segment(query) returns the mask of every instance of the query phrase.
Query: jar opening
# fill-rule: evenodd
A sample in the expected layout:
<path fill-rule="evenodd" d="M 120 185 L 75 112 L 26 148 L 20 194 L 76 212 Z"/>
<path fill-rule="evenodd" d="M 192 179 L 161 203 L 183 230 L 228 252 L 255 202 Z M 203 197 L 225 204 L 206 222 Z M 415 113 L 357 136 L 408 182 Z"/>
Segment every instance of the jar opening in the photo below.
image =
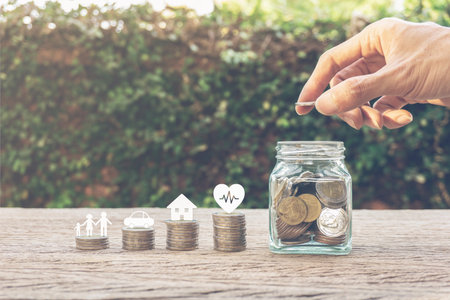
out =
<path fill-rule="evenodd" d="M 291 160 L 306 159 L 319 160 L 344 159 L 344 152 L 345 150 L 344 143 L 340 141 L 279 141 L 276 148 L 277 152 L 276 159 Z"/>

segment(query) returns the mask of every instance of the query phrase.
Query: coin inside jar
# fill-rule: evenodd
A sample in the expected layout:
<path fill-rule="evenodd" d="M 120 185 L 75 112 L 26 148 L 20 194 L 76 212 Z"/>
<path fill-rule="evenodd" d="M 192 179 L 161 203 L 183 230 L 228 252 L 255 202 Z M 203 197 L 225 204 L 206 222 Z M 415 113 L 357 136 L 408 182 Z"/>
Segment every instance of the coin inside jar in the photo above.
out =
<path fill-rule="evenodd" d="M 308 213 L 307 207 L 304 201 L 297 197 L 289 197 L 282 199 L 278 206 L 277 212 L 279 216 L 283 221 L 289 225 L 295 225 L 299 224 L 304 221 Z"/>
<path fill-rule="evenodd" d="M 337 180 L 324 181 L 320 181 L 316 183 L 316 189 L 319 199 L 325 206 L 333 208 L 340 208 L 346 204 L 346 197 L 347 195 L 345 182 L 341 180 L 337 179 Z"/>
<path fill-rule="evenodd" d="M 307 223 L 303 222 L 297 225 L 289 225 L 284 222 L 279 218 L 276 221 L 276 227 L 278 235 L 278 238 L 282 240 L 289 240 L 294 239 L 300 236 L 305 233 L 308 229 L 310 227 L 311 223 Z"/>
<path fill-rule="evenodd" d="M 303 194 L 298 197 L 303 200 L 307 206 L 308 213 L 304 221 L 305 222 L 312 222 L 316 220 L 320 215 L 321 211 L 321 205 L 319 200 L 314 195 L 310 194 Z"/>
<path fill-rule="evenodd" d="M 288 178 L 286 177 L 278 179 L 276 179 L 274 180 L 275 184 L 274 184 L 272 192 L 273 194 L 272 200 L 273 202 L 273 206 L 276 208 L 283 195 L 285 192 L 288 185 Z"/>
<path fill-rule="evenodd" d="M 316 222 L 318 228 L 322 234 L 328 237 L 338 237 L 343 235 L 346 233 L 349 223 L 349 219 L 347 214 L 345 210 L 341 208 L 337 209 L 324 208 Z"/>

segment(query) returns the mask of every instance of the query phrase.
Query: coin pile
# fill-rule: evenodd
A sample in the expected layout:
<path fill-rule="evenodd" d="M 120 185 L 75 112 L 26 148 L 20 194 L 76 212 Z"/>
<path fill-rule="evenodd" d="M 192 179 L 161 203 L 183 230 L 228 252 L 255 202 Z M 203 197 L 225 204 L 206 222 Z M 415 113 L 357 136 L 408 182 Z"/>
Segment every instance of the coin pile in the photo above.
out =
<path fill-rule="evenodd" d="M 76 248 L 80 250 L 100 250 L 104 249 L 109 248 L 109 244 L 108 237 L 98 236 L 77 236 L 76 239 Z"/>
<path fill-rule="evenodd" d="M 181 220 L 177 221 L 171 220 L 166 220 L 165 222 L 167 226 L 167 236 L 166 247 L 168 250 L 181 251 L 185 251 L 194 250 L 198 248 L 198 234 L 199 226 L 198 221 L 194 220 Z"/>
<path fill-rule="evenodd" d="M 228 213 L 222 212 L 217 213 L 213 213 L 214 239 L 214 249 L 219 251 L 228 252 L 233 252 L 244 251 L 246 248 L 246 227 L 245 214 L 238 212 Z"/>
<path fill-rule="evenodd" d="M 326 177 L 310 172 L 304 172 L 299 176 L 291 178 L 285 176 L 272 179 L 271 194 L 272 192 L 272 210 L 275 216 L 275 222 L 276 234 L 281 243 L 287 245 L 295 245 L 307 243 L 313 240 L 320 243 L 331 245 L 338 245 L 344 243 L 346 239 L 346 234 L 349 224 L 349 218 L 346 210 L 347 200 L 347 191 L 345 182 L 339 178 L 331 177 Z"/>
<path fill-rule="evenodd" d="M 136 228 L 122 227 L 122 248 L 126 250 L 135 250 L 133 251 L 142 250 L 148 250 L 153 249 L 155 244 L 154 237 L 154 228 Z"/>

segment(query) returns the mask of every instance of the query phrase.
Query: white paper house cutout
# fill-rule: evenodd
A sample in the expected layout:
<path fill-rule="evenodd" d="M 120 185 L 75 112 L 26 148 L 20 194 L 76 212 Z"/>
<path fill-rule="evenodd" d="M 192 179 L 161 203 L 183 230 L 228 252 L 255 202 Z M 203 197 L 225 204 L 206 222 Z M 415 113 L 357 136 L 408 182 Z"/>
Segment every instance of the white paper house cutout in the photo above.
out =
<path fill-rule="evenodd" d="M 193 208 L 197 208 L 187 197 L 182 194 L 180 194 L 175 200 L 171 202 L 167 208 L 171 208 L 171 220 L 193 220 Z"/>

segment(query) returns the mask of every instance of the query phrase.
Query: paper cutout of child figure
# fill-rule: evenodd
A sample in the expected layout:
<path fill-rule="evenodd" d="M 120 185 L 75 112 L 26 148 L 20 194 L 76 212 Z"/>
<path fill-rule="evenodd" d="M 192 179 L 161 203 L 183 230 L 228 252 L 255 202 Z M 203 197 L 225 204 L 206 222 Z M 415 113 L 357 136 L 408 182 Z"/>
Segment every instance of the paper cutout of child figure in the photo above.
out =
<path fill-rule="evenodd" d="M 112 224 L 109 219 L 106 218 L 106 212 L 102 212 L 101 214 L 101 218 L 95 223 L 96 226 L 99 222 L 100 223 L 101 235 L 106 237 L 107 235 L 107 228 L 108 222 L 111 226 Z"/>
<path fill-rule="evenodd" d="M 74 228 L 76 231 L 76 235 L 77 237 L 81 236 L 81 226 L 79 222 L 77 222 L 76 226 Z"/>
<path fill-rule="evenodd" d="M 86 220 L 83 224 L 79 225 L 82 226 L 86 225 L 86 236 L 92 236 L 93 228 L 94 225 L 96 225 L 92 218 L 94 217 L 90 214 L 87 214 L 86 216 Z"/>

